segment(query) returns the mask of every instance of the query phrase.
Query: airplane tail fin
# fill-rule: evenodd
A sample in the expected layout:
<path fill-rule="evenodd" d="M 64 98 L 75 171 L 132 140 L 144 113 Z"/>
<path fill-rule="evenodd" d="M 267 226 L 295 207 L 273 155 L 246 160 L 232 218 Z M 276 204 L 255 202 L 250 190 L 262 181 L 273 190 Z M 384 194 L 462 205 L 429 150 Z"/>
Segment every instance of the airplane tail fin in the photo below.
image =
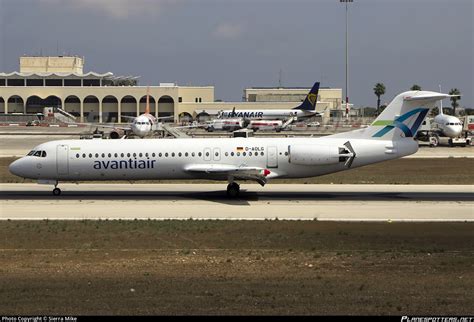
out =
<path fill-rule="evenodd" d="M 146 99 L 146 107 L 145 112 L 146 114 L 150 114 L 150 110 L 149 97 L 149 86 L 147 86 Z"/>
<path fill-rule="evenodd" d="M 358 138 L 381 140 L 390 140 L 394 141 L 406 138 L 411 138 L 415 137 L 418 130 L 430 109 L 434 107 L 436 102 L 445 98 L 451 97 L 452 95 L 428 91 L 409 91 L 397 95 L 369 127 L 361 130 L 357 130 L 349 132 L 337 134 L 331 137 Z"/>
<path fill-rule="evenodd" d="M 319 87 L 320 83 L 316 82 L 306 97 L 302 104 L 292 109 L 298 109 L 303 110 L 314 111 L 316 107 L 317 98 L 318 98 Z"/>

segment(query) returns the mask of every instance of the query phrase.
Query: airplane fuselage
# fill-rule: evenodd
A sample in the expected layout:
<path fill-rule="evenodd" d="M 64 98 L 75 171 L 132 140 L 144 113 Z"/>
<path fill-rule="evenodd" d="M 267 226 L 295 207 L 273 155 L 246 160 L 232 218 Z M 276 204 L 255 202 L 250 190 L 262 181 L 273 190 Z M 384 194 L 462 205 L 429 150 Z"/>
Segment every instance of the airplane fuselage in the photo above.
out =
<path fill-rule="evenodd" d="M 462 123 L 457 117 L 449 115 L 443 114 L 438 114 L 434 119 L 434 123 L 435 127 L 439 129 L 445 136 L 453 138 L 458 136 L 461 135 L 462 129 Z"/>
<path fill-rule="evenodd" d="M 283 177 L 293 178 L 317 176 L 348 169 L 343 160 L 339 160 L 338 154 L 311 161 L 314 156 L 296 155 L 297 151 L 325 151 L 333 148 L 337 151 L 338 147 L 342 147 L 349 140 L 342 138 L 218 138 L 206 139 L 185 139 L 101 140 L 71 140 L 53 141 L 36 146 L 34 151 L 45 151 L 45 157 L 27 156 L 16 161 L 9 167 L 12 173 L 31 179 L 64 181 L 180 179 L 204 178 L 222 180 L 228 180 L 227 174 L 211 173 L 196 173 L 188 170 L 193 167 L 215 167 L 219 166 L 258 167 L 269 171 L 268 178 Z M 416 152 L 418 146 L 415 141 L 408 140 L 402 144 L 381 140 L 351 139 L 350 143 L 357 154 L 351 168 L 396 158 Z"/>
<path fill-rule="evenodd" d="M 222 111 L 218 114 L 218 118 L 232 118 L 255 119 L 277 119 L 282 120 L 287 119 L 290 117 L 297 117 L 298 119 L 312 117 L 318 113 L 315 111 L 310 111 L 295 109 L 290 109 L 284 110 L 280 109 L 269 109 L 267 110 L 228 110 Z"/>

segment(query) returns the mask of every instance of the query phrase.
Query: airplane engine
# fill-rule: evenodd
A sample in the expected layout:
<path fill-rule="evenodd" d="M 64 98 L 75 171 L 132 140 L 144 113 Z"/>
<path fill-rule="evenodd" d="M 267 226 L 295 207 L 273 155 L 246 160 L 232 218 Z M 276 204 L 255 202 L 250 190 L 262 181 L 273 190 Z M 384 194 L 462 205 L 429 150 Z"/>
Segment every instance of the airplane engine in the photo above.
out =
<path fill-rule="evenodd" d="M 109 134 L 110 139 L 118 139 L 124 136 L 125 134 L 125 132 L 123 130 L 119 129 L 113 129 Z"/>
<path fill-rule="evenodd" d="M 313 166 L 320 165 L 328 165 L 342 163 L 349 167 L 352 163 L 352 161 L 355 157 L 355 155 L 350 144 L 346 143 L 345 145 L 339 147 L 337 146 L 313 145 L 289 145 L 289 162 L 293 164 Z"/>

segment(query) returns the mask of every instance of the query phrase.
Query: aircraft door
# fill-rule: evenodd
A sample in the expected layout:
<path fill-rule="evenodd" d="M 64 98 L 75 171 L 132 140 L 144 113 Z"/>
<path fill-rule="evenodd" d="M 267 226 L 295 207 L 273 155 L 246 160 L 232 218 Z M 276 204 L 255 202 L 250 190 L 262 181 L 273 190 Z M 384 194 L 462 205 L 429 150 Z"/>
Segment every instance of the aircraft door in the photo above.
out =
<path fill-rule="evenodd" d="M 221 158 L 220 153 L 220 148 L 214 148 L 213 151 L 213 160 L 216 161 L 220 161 Z"/>
<path fill-rule="evenodd" d="M 57 166 L 57 171 L 58 175 L 68 175 L 69 171 L 68 161 L 69 163 L 68 154 L 68 146 L 66 145 L 58 145 L 57 148 L 56 158 Z"/>
<path fill-rule="evenodd" d="M 267 147 L 267 167 L 270 168 L 277 168 L 278 166 L 278 156 L 277 147 L 273 147 L 275 146 L 271 147 Z"/>
<path fill-rule="evenodd" d="M 211 149 L 209 148 L 205 148 L 204 151 L 203 156 L 205 161 L 211 161 Z"/>

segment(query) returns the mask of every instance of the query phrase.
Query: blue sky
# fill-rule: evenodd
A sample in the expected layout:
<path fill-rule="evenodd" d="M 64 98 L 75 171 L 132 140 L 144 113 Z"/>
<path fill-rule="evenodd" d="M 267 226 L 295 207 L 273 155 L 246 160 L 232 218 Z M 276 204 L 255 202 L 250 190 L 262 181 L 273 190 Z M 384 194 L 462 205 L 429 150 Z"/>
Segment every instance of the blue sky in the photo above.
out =
<path fill-rule="evenodd" d="M 25 54 L 57 55 L 59 46 L 59 54 L 73 54 L 86 57 L 85 71 L 112 72 L 117 75 L 141 75 L 140 83 L 144 85 L 162 82 L 176 82 L 181 85 L 215 85 L 216 99 L 241 100 L 244 87 L 277 85 L 281 68 L 283 86 L 310 86 L 318 79 L 322 86 L 345 88 L 345 8 L 338 0 L 271 0 L 215 0 L 0 0 L 0 71 L 8 72 L 18 70 L 18 57 Z M 428 90 L 437 90 L 440 83 L 444 92 L 456 86 L 463 93 L 460 106 L 473 107 L 473 64 L 474 44 L 473 0 L 355 0 L 349 7 L 349 94 L 351 102 L 358 106 L 375 106 L 374 83 L 383 82 L 388 89 L 381 102 L 388 102 L 398 93 L 408 89 L 415 83 Z"/>

